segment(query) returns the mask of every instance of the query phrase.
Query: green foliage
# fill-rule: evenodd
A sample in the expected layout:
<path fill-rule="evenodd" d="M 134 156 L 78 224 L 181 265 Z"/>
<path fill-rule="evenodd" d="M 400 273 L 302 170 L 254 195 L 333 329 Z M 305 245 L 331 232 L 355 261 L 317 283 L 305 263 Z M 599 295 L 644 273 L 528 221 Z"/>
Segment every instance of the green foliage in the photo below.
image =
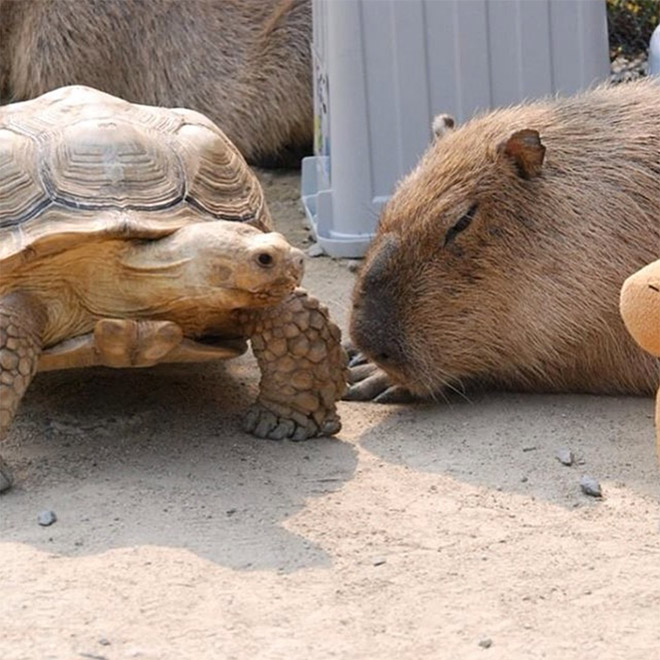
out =
<path fill-rule="evenodd" d="M 630 58 L 646 54 L 650 38 L 653 31 L 660 22 L 660 0 L 607 0 L 607 8 L 610 54 L 612 60 L 620 55 Z"/>

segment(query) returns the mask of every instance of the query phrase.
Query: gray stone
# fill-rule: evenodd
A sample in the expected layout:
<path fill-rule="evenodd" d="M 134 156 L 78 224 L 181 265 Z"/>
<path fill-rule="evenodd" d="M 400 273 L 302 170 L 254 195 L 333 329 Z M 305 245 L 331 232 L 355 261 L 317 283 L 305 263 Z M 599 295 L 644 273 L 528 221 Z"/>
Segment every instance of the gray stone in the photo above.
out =
<path fill-rule="evenodd" d="M 571 466 L 574 461 L 574 456 L 571 450 L 567 448 L 562 448 L 557 451 L 555 456 L 559 462 L 566 466 Z"/>
<path fill-rule="evenodd" d="M 49 526 L 57 521 L 57 517 L 54 511 L 50 510 L 46 510 L 38 513 L 38 524 L 42 526 Z"/>
<path fill-rule="evenodd" d="M 306 253 L 308 256 L 313 258 L 321 256 L 325 254 L 325 252 L 321 246 L 317 243 L 313 243 L 308 249 L 307 247 Z"/>
<path fill-rule="evenodd" d="M 479 641 L 479 646 L 485 649 L 489 648 L 492 646 L 493 642 L 491 638 L 485 638 Z"/>
<path fill-rule="evenodd" d="M 583 492 L 587 495 L 594 497 L 601 498 L 602 496 L 602 492 L 601 487 L 598 481 L 592 477 L 587 475 L 583 475 L 580 480 L 580 487 Z"/>

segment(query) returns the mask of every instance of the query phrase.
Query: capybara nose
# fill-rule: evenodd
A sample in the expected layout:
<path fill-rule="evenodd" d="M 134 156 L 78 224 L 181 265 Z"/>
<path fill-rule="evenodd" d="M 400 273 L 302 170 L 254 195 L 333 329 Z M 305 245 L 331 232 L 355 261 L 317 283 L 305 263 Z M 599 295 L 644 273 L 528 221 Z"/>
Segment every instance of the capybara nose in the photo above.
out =
<path fill-rule="evenodd" d="M 379 318 L 380 315 L 369 314 L 369 309 L 354 307 L 351 322 L 350 333 L 355 346 L 373 360 L 384 367 L 396 368 L 401 366 L 404 362 L 404 352 L 394 324 L 391 319 Z"/>
<path fill-rule="evenodd" d="M 374 354 L 374 361 L 385 368 L 389 367 L 396 368 L 400 366 L 402 362 L 402 352 L 396 343 L 393 342 L 384 346 L 380 346 L 380 351 Z"/>

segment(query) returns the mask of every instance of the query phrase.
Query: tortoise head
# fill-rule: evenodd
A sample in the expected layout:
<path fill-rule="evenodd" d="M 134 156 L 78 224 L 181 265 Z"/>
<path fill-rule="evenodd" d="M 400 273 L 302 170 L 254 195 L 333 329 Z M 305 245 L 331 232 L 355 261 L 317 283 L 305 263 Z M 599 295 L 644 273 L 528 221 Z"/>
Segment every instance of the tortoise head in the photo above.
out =
<path fill-rule="evenodd" d="M 167 237 L 139 243 L 129 258 L 124 260 L 125 265 L 148 276 L 151 281 L 160 280 L 169 290 L 176 289 L 182 297 L 203 298 L 210 303 L 229 308 L 256 307 L 277 304 L 299 285 L 304 272 L 304 255 L 300 250 L 290 245 L 281 234 L 273 232 L 265 233 L 248 225 L 227 221 L 193 223 L 182 227 Z"/>

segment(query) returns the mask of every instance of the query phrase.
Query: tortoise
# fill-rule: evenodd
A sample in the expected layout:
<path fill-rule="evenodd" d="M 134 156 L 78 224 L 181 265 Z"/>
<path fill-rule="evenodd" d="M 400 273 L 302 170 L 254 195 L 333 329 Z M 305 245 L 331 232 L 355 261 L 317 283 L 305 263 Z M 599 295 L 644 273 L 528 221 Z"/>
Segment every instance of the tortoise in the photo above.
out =
<path fill-rule="evenodd" d="M 231 358 L 245 353 L 249 339 L 261 370 L 260 391 L 245 417 L 245 428 L 258 437 L 299 440 L 340 431 L 335 403 L 345 391 L 346 360 L 338 327 L 330 320 L 327 309 L 299 287 L 304 268 L 303 254 L 272 229 L 272 221 L 259 181 L 224 133 L 202 114 L 189 110 L 136 105 L 89 87 L 67 85 L 32 100 L 0 107 L 0 440 L 5 438 L 19 402 L 36 372 L 98 365 L 112 367 L 145 367 L 164 362 L 189 362 Z M 0 491 L 12 485 L 11 471 L 0 457 Z"/>

